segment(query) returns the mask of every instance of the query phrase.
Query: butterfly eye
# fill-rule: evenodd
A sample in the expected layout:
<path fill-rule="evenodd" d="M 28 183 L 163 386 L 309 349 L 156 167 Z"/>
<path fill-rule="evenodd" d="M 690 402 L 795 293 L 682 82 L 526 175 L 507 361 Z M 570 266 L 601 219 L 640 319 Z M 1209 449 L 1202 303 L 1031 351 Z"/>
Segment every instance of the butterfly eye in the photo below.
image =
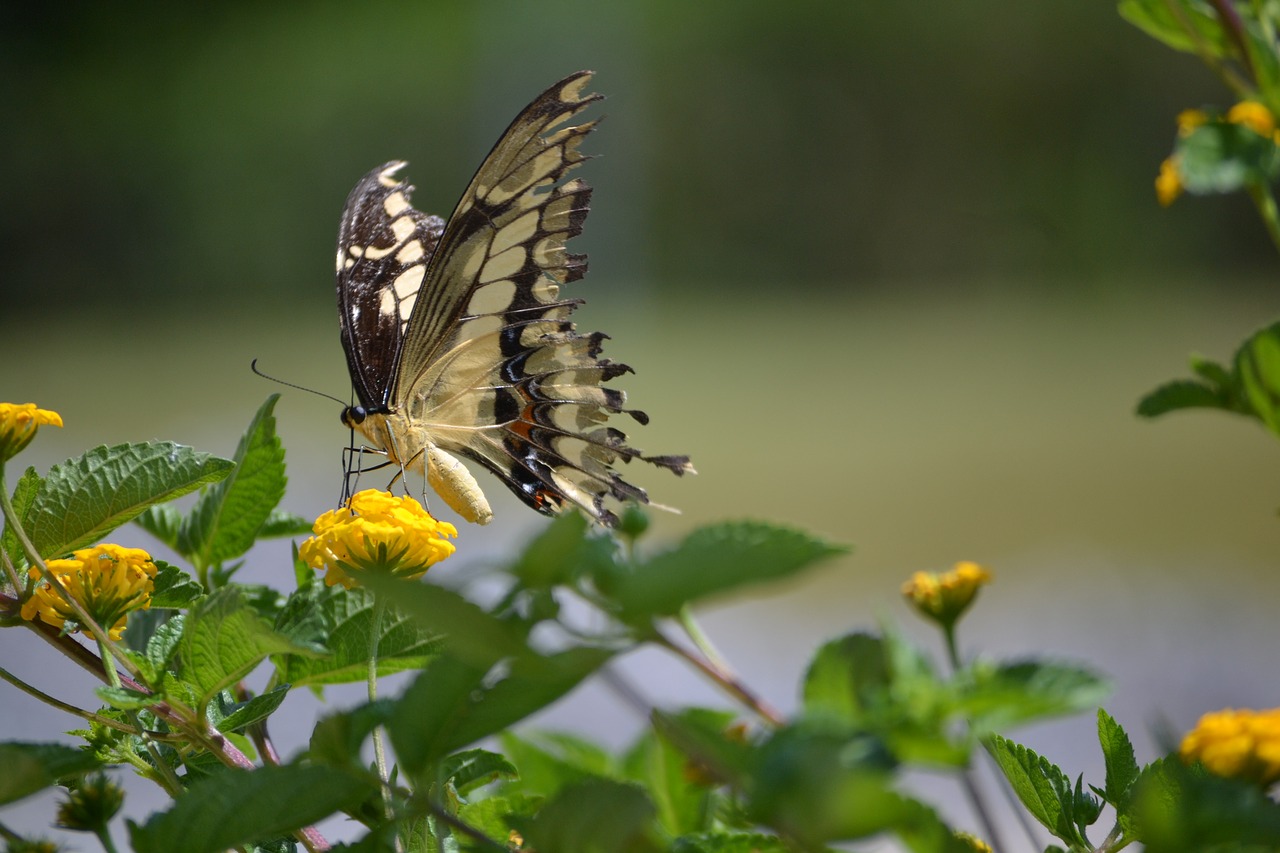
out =
<path fill-rule="evenodd" d="M 362 406 L 351 406 L 343 410 L 341 417 L 342 423 L 347 426 L 353 427 L 363 422 L 368 414 Z"/>

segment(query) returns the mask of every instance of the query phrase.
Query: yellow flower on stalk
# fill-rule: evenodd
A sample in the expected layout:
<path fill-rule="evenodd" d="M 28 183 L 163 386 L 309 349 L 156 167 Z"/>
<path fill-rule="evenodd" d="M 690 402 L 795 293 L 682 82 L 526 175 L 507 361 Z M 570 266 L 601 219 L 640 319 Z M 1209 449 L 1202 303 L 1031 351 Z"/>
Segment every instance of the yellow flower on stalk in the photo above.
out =
<path fill-rule="evenodd" d="M 1155 180 L 1155 187 L 1158 203 L 1164 207 L 1168 207 L 1182 194 L 1184 187 L 1178 167 L 1176 156 L 1172 156 L 1161 162 L 1159 174 Z"/>
<path fill-rule="evenodd" d="M 955 832 L 955 838 L 965 844 L 967 848 L 975 853 L 992 853 L 991 846 L 979 838 L 968 833 L 962 832 Z"/>
<path fill-rule="evenodd" d="M 157 569 L 146 551 L 109 544 L 103 544 L 92 548 L 75 551 L 72 558 L 46 561 L 46 568 L 101 626 L 107 629 L 112 640 L 119 640 L 126 626 L 128 614 L 136 609 L 149 609 Z M 32 595 L 21 607 L 21 617 L 29 621 L 39 620 L 54 627 L 65 628 L 67 622 L 77 623 L 78 618 L 71 606 L 47 579 L 36 585 Z M 43 572 L 34 567 L 29 571 L 33 579 L 40 580 Z M 77 625 L 77 630 L 84 631 L 83 626 Z"/>
<path fill-rule="evenodd" d="M 1247 127 L 1263 137 L 1271 138 L 1276 128 L 1275 118 L 1267 107 L 1257 101 L 1242 101 L 1231 107 L 1226 116 L 1227 122 Z"/>
<path fill-rule="evenodd" d="M 942 574 L 922 572 L 917 572 L 902 586 L 902 593 L 919 612 L 945 626 L 953 624 L 970 605 L 977 593 L 979 587 L 991 581 L 992 576 L 988 570 L 976 563 L 963 561 L 955 564 L 952 570 Z"/>
<path fill-rule="evenodd" d="M 1266 787 L 1280 779 L 1280 708 L 1261 711 L 1227 709 L 1203 715 L 1193 730 L 1184 737 L 1179 752 L 1184 762 L 1198 762 L 1215 775 L 1253 782 Z"/>
<path fill-rule="evenodd" d="M 384 572 L 411 579 L 421 576 L 429 567 L 453 554 L 456 549 L 445 537 L 455 537 L 457 532 L 453 525 L 435 519 L 412 497 L 397 498 L 385 491 L 366 490 L 353 495 L 347 507 L 327 512 L 320 516 L 312 527 L 314 535 L 299 546 L 299 556 L 310 568 L 325 572 L 326 585 L 340 584 L 347 588 L 355 587 L 362 572 Z"/>
<path fill-rule="evenodd" d="M 40 409 L 33 403 L 22 404 L 0 403 L 0 463 L 12 458 L 29 444 L 34 437 L 39 426 L 48 425 L 62 427 L 63 423 L 59 414 L 53 411 Z"/>
<path fill-rule="evenodd" d="M 1179 136 L 1186 138 L 1197 128 L 1207 123 L 1209 119 L 1208 115 L 1204 111 L 1196 109 L 1188 109 L 1180 112 L 1176 119 Z"/>

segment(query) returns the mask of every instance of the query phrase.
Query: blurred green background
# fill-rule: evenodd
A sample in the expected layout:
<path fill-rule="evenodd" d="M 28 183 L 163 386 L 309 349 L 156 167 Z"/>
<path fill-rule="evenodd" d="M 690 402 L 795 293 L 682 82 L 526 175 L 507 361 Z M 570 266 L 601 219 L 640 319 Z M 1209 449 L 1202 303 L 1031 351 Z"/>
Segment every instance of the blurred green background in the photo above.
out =
<path fill-rule="evenodd" d="M 599 157 L 578 172 L 596 188 L 591 218 L 574 248 L 591 252 L 591 275 L 566 293 L 589 298 L 579 324 L 614 336 L 606 352 L 639 370 L 619 383 L 655 421 L 632 437 L 646 452 L 689 452 L 701 473 L 690 481 L 633 471 L 659 501 L 685 510 L 656 524 L 658 542 L 706 520 L 750 515 L 799 524 L 856 546 L 855 555 L 796 583 L 707 610 L 707 626 L 748 680 L 786 709 L 806 658 L 823 639 L 888 616 L 930 643 L 896 598 L 908 573 L 975 558 L 997 573 L 961 638 L 968 652 L 1084 658 L 1118 681 L 1110 709 L 1151 759 L 1161 724 L 1179 732 L 1207 709 L 1276 705 L 1280 666 L 1262 640 L 1273 639 L 1280 470 L 1275 443 L 1249 422 L 1204 413 L 1142 423 L 1131 414 L 1139 394 L 1183 371 L 1190 350 L 1225 359 L 1239 340 L 1277 314 L 1276 257 L 1244 196 L 1155 203 L 1152 182 L 1182 108 L 1229 101 L 1194 58 L 1173 54 L 1118 19 L 1112 4 L 1067 2 L 957 4 L 688 2 L 548 3 L 228 3 L 185 10 L 168 3 L 8 5 L 0 14 L 0 83 L 3 87 L 0 322 L 2 398 L 61 411 L 67 428 L 44 431 L 21 461 L 42 469 L 93 444 L 168 438 L 226 455 L 271 385 L 248 372 L 250 358 L 279 377 L 344 397 L 348 388 L 330 282 L 338 214 L 354 181 L 384 160 L 406 158 L 418 208 L 445 215 L 508 120 L 545 86 L 576 69 L 595 68 L 607 120 L 584 146 Z M 290 462 L 289 510 L 315 516 L 337 500 L 342 430 L 336 404 L 287 389 L 277 411 Z M 482 574 L 543 523 L 483 479 L 499 517 L 488 529 L 466 527 L 444 577 L 459 584 Z M 588 686 L 541 721 L 619 743 L 642 722 L 600 686 Z M 0 664 L 83 706 L 95 703 L 88 687 L 22 632 L 7 632 Z M 1101 773 L 1089 717 L 1013 734 L 1076 772 Z M 669 705 L 718 699 L 672 661 L 644 651 L 623 667 L 653 700 Z M 28 698 L 0 694 L 11 737 L 53 738 L 73 721 L 37 712 Z M 286 751 L 302 747 L 318 704 L 305 695 L 289 700 L 297 731 L 276 729 Z M 251 558 L 245 579 L 288 584 L 284 549 Z M 972 820 L 945 779 L 914 778 L 968 830 Z M 47 826 L 52 810 L 43 800 L 0 816 L 28 828 Z M 151 547 L 142 531 L 123 530 L 123 543 Z M 358 702 L 360 690 L 329 692 L 330 702 Z"/>

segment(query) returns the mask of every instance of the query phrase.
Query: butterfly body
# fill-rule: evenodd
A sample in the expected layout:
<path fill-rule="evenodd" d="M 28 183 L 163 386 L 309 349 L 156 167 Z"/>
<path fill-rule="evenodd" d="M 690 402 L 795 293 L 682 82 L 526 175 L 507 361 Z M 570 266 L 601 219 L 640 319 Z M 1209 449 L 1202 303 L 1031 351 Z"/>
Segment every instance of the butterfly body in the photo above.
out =
<path fill-rule="evenodd" d="M 473 459 L 504 481 L 525 503 L 546 514 L 574 504 L 607 526 L 617 519 L 603 504 L 605 498 L 647 502 L 645 491 L 624 481 L 611 466 L 635 457 L 680 474 L 693 471 L 686 456 L 644 456 L 626 444 L 626 435 L 605 423 L 612 414 L 626 413 L 645 423 L 645 414 L 625 408 L 625 394 L 601 384 L 631 369 L 599 356 L 603 333 L 579 334 L 569 317 L 581 301 L 560 299 L 559 285 L 583 277 L 586 257 L 565 251 L 565 242 L 583 229 L 591 191 L 581 180 L 562 180 L 584 157 L 576 147 L 597 122 L 557 128 L 600 96 L 580 96 L 590 74 L 580 71 L 538 96 L 512 123 L 482 165 L 448 221 L 416 211 L 409 200 L 413 188 L 395 175 L 406 164 L 392 161 L 368 173 L 349 195 L 338 235 L 337 286 L 343 344 L 359 405 L 346 409 L 342 419 L 404 469 L 419 470 L 450 507 L 472 522 L 485 523 L 493 516 L 477 482 L 457 457 Z"/>

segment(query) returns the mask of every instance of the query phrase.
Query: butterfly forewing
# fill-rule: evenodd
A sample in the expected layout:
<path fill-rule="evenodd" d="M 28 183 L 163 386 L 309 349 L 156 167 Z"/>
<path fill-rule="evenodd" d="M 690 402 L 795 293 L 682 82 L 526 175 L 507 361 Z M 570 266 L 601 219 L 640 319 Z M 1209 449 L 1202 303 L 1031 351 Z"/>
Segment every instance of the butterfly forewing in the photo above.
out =
<path fill-rule="evenodd" d="M 341 240 L 352 234 L 360 238 L 339 248 L 339 297 L 351 374 L 364 407 L 383 405 L 389 417 L 361 430 L 405 465 L 442 460 L 427 477 L 452 505 L 484 503 L 466 482 L 440 483 L 453 478 L 451 452 L 471 458 L 492 471 L 529 505 L 548 514 L 574 503 L 606 525 L 617 519 L 603 504 L 605 498 L 648 501 L 644 491 L 627 483 L 613 469 L 614 462 L 638 458 L 680 473 L 693 470 L 686 457 L 645 457 L 627 445 L 624 433 L 605 424 L 610 415 L 626 412 L 644 422 L 643 413 L 625 409 L 625 394 L 600 385 L 630 369 L 599 356 L 604 334 L 578 334 L 569 317 L 580 301 L 559 299 L 559 285 L 582 277 L 586 269 L 586 257 L 565 251 L 565 242 L 582 231 L 592 191 L 580 180 L 565 181 L 566 174 L 584 159 L 577 146 L 597 123 L 567 124 L 600 95 L 581 95 L 591 74 L 581 71 L 545 91 L 512 122 L 477 172 L 442 232 L 437 218 L 425 216 L 408 206 L 409 188 L 389 176 L 401 163 L 370 172 L 348 199 Z"/>

